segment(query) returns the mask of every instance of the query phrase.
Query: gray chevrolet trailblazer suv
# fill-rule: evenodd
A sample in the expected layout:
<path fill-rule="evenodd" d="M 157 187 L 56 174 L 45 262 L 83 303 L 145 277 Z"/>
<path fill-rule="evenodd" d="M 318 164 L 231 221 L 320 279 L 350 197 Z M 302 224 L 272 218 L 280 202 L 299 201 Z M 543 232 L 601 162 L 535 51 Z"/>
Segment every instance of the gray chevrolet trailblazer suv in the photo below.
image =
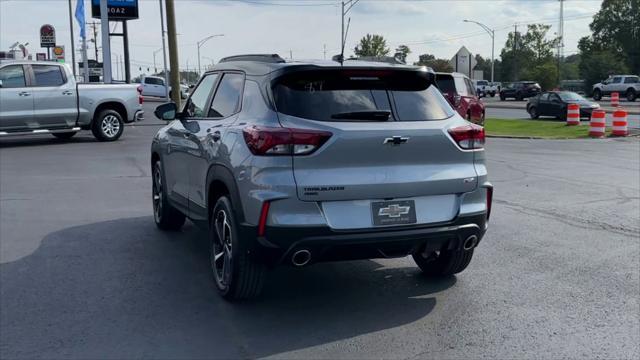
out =
<path fill-rule="evenodd" d="M 227 299 L 249 298 L 259 294 L 268 268 L 284 263 L 301 266 L 324 261 L 412 256 L 419 267 L 428 275 L 445 276 L 463 271 L 469 264 L 475 248 L 485 233 L 491 208 L 492 186 L 488 181 L 485 161 L 483 128 L 466 121 L 454 111 L 436 87 L 434 73 L 424 68 L 350 60 L 343 63 L 326 61 L 310 62 L 286 61 L 277 55 L 240 55 L 226 58 L 204 74 L 181 110 L 173 103 L 162 104 L 154 111 L 157 117 L 171 122 L 157 133 L 152 142 L 153 203 L 156 225 L 163 230 L 178 230 L 187 217 L 208 230 L 211 269 L 219 292 Z"/>

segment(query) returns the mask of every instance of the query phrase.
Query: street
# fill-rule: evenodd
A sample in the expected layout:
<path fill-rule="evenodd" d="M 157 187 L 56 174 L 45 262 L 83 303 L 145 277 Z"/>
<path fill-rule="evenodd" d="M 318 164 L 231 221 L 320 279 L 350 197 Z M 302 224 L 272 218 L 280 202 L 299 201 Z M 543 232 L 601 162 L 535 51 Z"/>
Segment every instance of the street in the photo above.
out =
<path fill-rule="evenodd" d="M 152 137 L 162 123 L 153 117 L 153 108 L 159 103 L 145 102 L 146 121 L 128 126 L 119 142 L 99 143 L 86 131 L 65 142 L 49 136 L 0 139 L 0 327 L 0 358 L 383 358 L 406 359 L 435 358 L 640 358 L 640 268 L 640 139 L 563 140 L 487 139 L 487 153 L 490 181 L 496 186 L 489 231 L 479 246 L 467 271 L 440 281 L 423 277 L 411 258 L 317 264 L 306 268 L 279 267 L 270 276 L 264 294 L 255 301 L 233 304 L 218 297 L 209 268 L 205 232 L 188 223 L 180 233 L 165 233 L 155 227 L 152 213 L 149 150 Z M 487 117 L 517 117 L 502 109 L 487 109 Z"/>

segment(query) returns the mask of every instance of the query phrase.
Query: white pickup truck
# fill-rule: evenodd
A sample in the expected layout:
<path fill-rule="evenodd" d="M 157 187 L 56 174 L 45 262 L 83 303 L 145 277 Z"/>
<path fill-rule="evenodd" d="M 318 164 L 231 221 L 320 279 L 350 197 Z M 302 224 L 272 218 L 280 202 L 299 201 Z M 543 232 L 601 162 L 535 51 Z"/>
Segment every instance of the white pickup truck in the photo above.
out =
<path fill-rule="evenodd" d="M 491 82 L 484 80 L 472 80 L 476 88 L 476 92 L 480 97 L 484 97 L 489 96 L 493 97 L 500 92 L 499 83 Z"/>
<path fill-rule="evenodd" d="M 618 92 L 620 97 L 624 97 L 631 102 L 635 101 L 640 93 L 640 77 L 636 75 L 612 75 L 600 83 L 593 85 L 592 95 L 594 100 L 599 101 L 604 96 L 609 95 L 614 92 Z"/>
<path fill-rule="evenodd" d="M 1 61 L 0 66 L 0 137 L 15 135 L 44 134 L 51 134 L 59 138 L 68 139 L 81 130 L 90 130 L 99 141 L 115 141 L 122 135 L 125 123 L 143 120 L 142 97 L 138 92 L 135 85 L 123 84 L 77 84 L 68 66 L 53 62 L 31 61 Z"/>

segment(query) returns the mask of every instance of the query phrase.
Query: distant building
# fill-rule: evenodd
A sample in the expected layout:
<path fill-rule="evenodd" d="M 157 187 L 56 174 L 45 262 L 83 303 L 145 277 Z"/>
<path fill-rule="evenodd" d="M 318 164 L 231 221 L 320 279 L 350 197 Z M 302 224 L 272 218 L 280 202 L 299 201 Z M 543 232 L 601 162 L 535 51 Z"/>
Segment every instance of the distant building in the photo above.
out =
<path fill-rule="evenodd" d="M 474 74 L 473 70 L 477 63 L 473 54 L 463 45 L 454 56 L 450 59 L 450 64 L 454 70 L 454 72 L 458 72 L 464 74 L 470 78 L 474 79 Z"/>

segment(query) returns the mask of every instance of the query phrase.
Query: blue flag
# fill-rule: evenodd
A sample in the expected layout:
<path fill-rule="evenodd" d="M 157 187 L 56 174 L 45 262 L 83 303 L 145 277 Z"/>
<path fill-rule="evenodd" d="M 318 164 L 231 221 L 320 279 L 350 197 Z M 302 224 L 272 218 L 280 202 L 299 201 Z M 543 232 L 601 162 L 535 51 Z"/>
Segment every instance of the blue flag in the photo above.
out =
<path fill-rule="evenodd" d="M 80 37 L 85 40 L 86 34 L 85 28 L 86 26 L 85 21 L 85 17 L 84 0 L 77 0 L 77 3 L 75 11 L 75 17 L 79 24 L 80 28 Z"/>

